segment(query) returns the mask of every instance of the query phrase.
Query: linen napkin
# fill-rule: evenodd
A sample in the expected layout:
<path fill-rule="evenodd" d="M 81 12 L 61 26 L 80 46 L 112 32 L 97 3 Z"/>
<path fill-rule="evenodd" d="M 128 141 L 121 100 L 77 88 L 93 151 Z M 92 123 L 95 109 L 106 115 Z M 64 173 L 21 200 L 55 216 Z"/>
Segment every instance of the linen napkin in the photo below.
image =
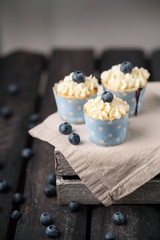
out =
<path fill-rule="evenodd" d="M 43 122 L 28 132 L 33 136 L 54 145 L 60 151 L 77 174 L 99 201 L 108 206 L 112 204 L 115 201 L 129 194 L 160 173 L 160 83 L 155 82 L 153 83 L 148 83 L 143 104 L 142 112 L 138 117 L 130 118 L 128 124 L 126 141 L 120 145 L 111 147 L 101 147 L 96 145 L 88 140 L 88 137 L 85 124 L 81 125 L 72 125 L 73 131 L 79 134 L 82 142 L 78 145 L 72 145 L 68 140 L 68 136 L 62 135 L 59 131 L 59 125 L 63 122 L 57 113 L 52 114 Z"/>

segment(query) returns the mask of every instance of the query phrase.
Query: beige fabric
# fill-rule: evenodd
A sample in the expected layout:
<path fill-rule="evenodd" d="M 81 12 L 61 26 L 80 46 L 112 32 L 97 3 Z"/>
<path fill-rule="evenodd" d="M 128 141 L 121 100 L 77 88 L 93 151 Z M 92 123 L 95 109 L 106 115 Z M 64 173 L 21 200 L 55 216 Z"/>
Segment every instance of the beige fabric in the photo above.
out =
<path fill-rule="evenodd" d="M 100 147 L 88 141 L 88 138 L 85 125 L 72 125 L 73 131 L 78 133 L 81 138 L 81 143 L 76 146 L 73 145 L 68 142 L 68 136 L 60 134 L 58 129 L 62 121 L 57 113 L 53 114 L 47 118 L 44 122 L 33 129 L 29 131 L 32 136 L 48 142 L 60 150 L 72 167 L 82 180 L 92 192 L 103 204 L 107 206 L 113 203 L 113 201 L 121 198 L 132 192 L 151 179 L 159 173 L 160 173 L 160 83 L 154 82 L 156 83 L 148 83 L 145 95 L 144 103 L 141 115 L 135 118 L 129 119 L 126 141 L 121 145 L 113 147 Z"/>

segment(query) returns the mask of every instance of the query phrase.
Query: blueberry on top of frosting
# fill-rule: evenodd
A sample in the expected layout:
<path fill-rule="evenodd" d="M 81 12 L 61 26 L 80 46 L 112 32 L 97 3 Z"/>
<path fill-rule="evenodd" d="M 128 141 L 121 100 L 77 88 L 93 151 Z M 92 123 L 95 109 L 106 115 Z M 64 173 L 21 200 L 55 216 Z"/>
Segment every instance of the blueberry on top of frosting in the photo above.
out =
<path fill-rule="evenodd" d="M 120 67 L 121 72 L 122 72 L 126 74 L 127 73 L 131 73 L 131 72 L 133 68 L 133 66 L 131 62 L 126 61 L 122 63 Z"/>
<path fill-rule="evenodd" d="M 111 92 L 107 91 L 106 90 L 103 94 L 102 92 L 101 98 L 103 101 L 104 102 L 109 102 L 107 103 L 112 102 L 113 98 L 113 94 Z"/>
<path fill-rule="evenodd" d="M 104 102 L 101 98 L 101 96 L 99 96 L 94 99 L 89 99 L 84 105 L 84 112 L 87 116 L 92 118 L 94 119 L 107 120 L 105 119 L 112 120 L 116 118 L 120 119 L 122 116 L 126 116 L 129 110 L 129 106 L 126 102 L 121 99 L 116 97 L 117 96 L 113 96 L 113 100 L 110 102 Z"/>
<path fill-rule="evenodd" d="M 85 80 L 85 74 L 84 76 L 83 72 L 79 71 L 75 71 L 72 76 L 72 80 L 75 82 L 79 83 L 83 83 Z"/>
<path fill-rule="evenodd" d="M 92 75 L 88 76 L 84 76 L 84 82 L 77 82 L 73 81 L 73 76 L 75 76 L 75 71 L 74 73 L 70 73 L 69 75 L 64 77 L 64 79 L 55 84 L 53 89 L 55 90 L 58 95 L 66 97 L 66 96 L 74 99 L 76 98 L 80 98 L 89 97 L 92 95 L 96 94 L 98 86 L 98 80 L 93 76 Z M 84 74 L 82 72 L 83 76 Z M 77 74 L 80 75 L 82 75 L 81 74 Z"/>
<path fill-rule="evenodd" d="M 111 67 L 111 69 L 107 70 L 102 72 L 101 76 L 102 84 L 107 88 L 105 89 L 116 91 L 125 91 L 123 90 L 135 91 L 139 88 L 142 88 L 146 86 L 147 82 L 148 79 L 150 75 L 147 69 L 141 68 L 143 67 L 139 68 L 137 66 L 133 67 L 132 71 L 130 73 L 126 73 L 122 72 L 122 67 L 124 67 L 124 65 L 123 64 L 119 64 Z"/>

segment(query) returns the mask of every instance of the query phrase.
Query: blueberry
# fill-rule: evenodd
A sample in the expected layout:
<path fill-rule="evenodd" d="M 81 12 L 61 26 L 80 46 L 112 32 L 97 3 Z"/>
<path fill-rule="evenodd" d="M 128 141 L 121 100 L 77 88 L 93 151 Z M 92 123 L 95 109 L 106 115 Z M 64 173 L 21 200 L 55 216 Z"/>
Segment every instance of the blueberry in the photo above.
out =
<path fill-rule="evenodd" d="M 9 93 L 9 94 L 14 95 L 16 95 L 19 91 L 19 86 L 18 85 L 13 83 L 14 84 L 10 84 L 7 89 Z"/>
<path fill-rule="evenodd" d="M 80 136 L 79 135 L 75 133 L 71 133 L 68 138 L 69 142 L 74 145 L 78 145 L 80 142 Z"/>
<path fill-rule="evenodd" d="M 21 153 L 21 157 L 24 159 L 29 159 L 33 156 L 33 152 L 30 148 L 26 148 L 22 150 Z"/>
<path fill-rule="evenodd" d="M 0 193 L 6 192 L 8 189 L 8 185 L 6 180 L 1 180 L 0 183 Z"/>
<path fill-rule="evenodd" d="M 47 185 L 44 189 L 44 194 L 48 197 L 54 197 L 56 194 L 56 187 L 52 185 Z"/>
<path fill-rule="evenodd" d="M 0 113 L 1 111 L 1 115 L 5 118 L 8 118 L 12 116 L 12 113 L 9 107 L 2 107 Z"/>
<path fill-rule="evenodd" d="M 40 117 L 40 114 L 38 113 L 33 113 L 32 115 L 31 113 L 29 120 L 31 123 L 35 123 L 39 121 Z"/>
<path fill-rule="evenodd" d="M 13 197 L 13 202 L 16 203 L 22 203 L 24 199 L 23 195 L 20 193 L 15 193 Z"/>
<path fill-rule="evenodd" d="M 72 76 L 72 80 L 75 82 L 79 83 L 83 83 L 85 80 L 85 75 L 80 71 L 75 71 Z"/>
<path fill-rule="evenodd" d="M 59 236 L 59 232 L 58 228 L 54 225 L 51 225 L 47 227 L 46 230 L 46 235 L 52 238 L 55 238 Z"/>
<path fill-rule="evenodd" d="M 113 214 L 112 218 L 113 222 L 117 225 L 119 225 L 123 224 L 125 219 L 124 218 L 123 214 L 119 212 L 117 212 Z"/>
<path fill-rule="evenodd" d="M 128 62 L 126 61 L 122 63 L 120 67 L 121 72 L 126 73 L 124 74 L 128 73 L 132 73 L 131 72 L 133 68 L 133 66 L 131 62 Z"/>
<path fill-rule="evenodd" d="M 109 232 L 105 234 L 104 239 L 105 240 L 116 240 L 116 236 L 111 232 Z"/>
<path fill-rule="evenodd" d="M 67 135 L 71 133 L 72 131 L 72 127 L 69 123 L 65 122 L 66 123 L 62 123 L 59 127 L 60 134 L 61 133 Z"/>
<path fill-rule="evenodd" d="M 112 102 L 113 98 L 113 94 L 111 92 L 107 91 L 106 90 L 103 94 L 102 92 L 101 98 L 103 101 L 104 102 Z"/>
<path fill-rule="evenodd" d="M 53 172 L 49 174 L 48 177 L 48 183 L 52 185 L 56 185 L 56 176 L 55 172 Z"/>
<path fill-rule="evenodd" d="M 18 210 L 14 210 L 11 215 L 11 219 L 15 220 L 19 220 L 19 219 L 21 216 L 20 212 Z"/>
<path fill-rule="evenodd" d="M 46 212 L 44 213 L 40 216 L 40 223 L 43 225 L 47 225 L 45 226 L 51 225 L 53 221 L 51 216 L 47 213 Z"/>
<path fill-rule="evenodd" d="M 69 209 L 73 212 L 76 212 L 79 208 L 79 204 L 78 203 L 74 201 L 70 201 L 68 207 L 69 205 Z"/>

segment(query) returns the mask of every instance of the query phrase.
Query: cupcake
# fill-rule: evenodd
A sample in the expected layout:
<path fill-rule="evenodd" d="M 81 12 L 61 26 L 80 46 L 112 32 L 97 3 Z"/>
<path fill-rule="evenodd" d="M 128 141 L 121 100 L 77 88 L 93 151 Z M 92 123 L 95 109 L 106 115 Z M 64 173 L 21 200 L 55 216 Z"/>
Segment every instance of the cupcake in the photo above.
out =
<path fill-rule="evenodd" d="M 102 95 L 97 97 L 94 99 L 90 99 L 84 106 L 84 112 L 86 124 L 87 131 L 89 136 L 89 140 L 94 143 L 101 146 L 112 146 L 120 144 L 125 140 L 126 136 L 127 127 L 129 112 L 129 106 L 126 102 L 119 98 L 118 98 L 110 92 L 109 91 L 105 91 Z"/>
<path fill-rule="evenodd" d="M 106 71 L 102 72 L 101 77 L 102 84 L 104 88 L 104 90 L 108 90 L 118 97 L 125 101 L 129 104 L 130 108 L 129 116 L 132 117 L 136 116 L 141 112 L 142 104 L 143 106 L 144 95 L 147 83 L 147 81 L 150 75 L 148 71 L 149 70 L 147 70 L 143 68 L 133 67 L 132 63 L 128 62 L 122 62 L 124 63 L 120 64 L 114 66 L 110 69 Z"/>
<path fill-rule="evenodd" d="M 85 122 L 84 116 L 83 109 L 84 104 L 91 98 L 95 98 L 97 93 L 98 87 L 98 80 L 94 77 L 91 75 L 87 77 L 82 72 L 78 71 L 72 73 L 64 78 L 65 79 L 60 81 L 54 85 L 53 90 L 58 110 L 59 113 L 62 119 L 71 123 L 80 124 Z"/>

